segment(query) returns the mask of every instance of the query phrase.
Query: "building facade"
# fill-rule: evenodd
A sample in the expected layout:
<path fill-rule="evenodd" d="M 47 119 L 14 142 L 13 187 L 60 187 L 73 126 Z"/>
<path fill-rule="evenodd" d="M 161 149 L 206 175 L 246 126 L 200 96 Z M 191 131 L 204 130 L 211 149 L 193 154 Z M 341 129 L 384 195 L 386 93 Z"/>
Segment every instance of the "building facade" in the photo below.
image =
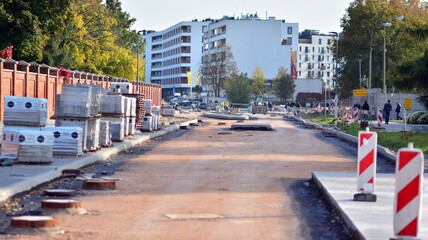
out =
<path fill-rule="evenodd" d="M 277 74 L 280 67 L 284 67 L 290 75 L 297 64 L 297 55 L 299 43 L 298 23 L 288 23 L 283 20 L 276 20 L 273 16 L 263 20 L 255 14 L 241 16 L 240 18 L 226 17 L 217 20 L 207 19 L 200 21 L 184 21 L 159 32 L 151 31 L 147 32 L 145 39 L 146 43 L 145 60 L 145 76 L 146 82 L 160 84 L 162 88 L 163 97 L 172 96 L 176 93 L 189 94 L 197 84 L 201 60 L 204 53 L 215 50 L 222 45 L 228 45 L 231 49 L 239 72 L 247 73 L 250 77 L 258 65 L 262 68 L 268 85 Z M 209 91 L 208 86 L 202 86 L 205 91 Z M 187 79 L 191 79 L 190 84 Z"/>
<path fill-rule="evenodd" d="M 298 78 L 307 79 L 322 79 L 324 87 L 324 90 L 331 91 L 334 86 L 333 79 L 334 81 L 334 55 L 331 50 L 334 43 L 334 36 L 324 34 L 320 34 L 318 30 L 304 30 L 299 36 L 298 58 L 297 75 Z"/>
<path fill-rule="evenodd" d="M 263 69 L 265 78 L 270 81 L 276 76 L 280 67 L 284 67 L 291 74 L 291 61 L 292 51 L 297 51 L 298 45 L 298 23 L 287 23 L 283 20 L 277 20 L 273 17 L 263 20 L 255 14 L 253 15 L 246 15 L 236 19 L 233 17 L 224 17 L 221 19 L 210 22 L 208 26 L 204 27 L 203 48 L 203 52 L 215 51 L 215 49 L 225 44 L 230 47 L 239 72 L 247 73 L 249 77 L 253 73 L 257 65 Z"/>
<path fill-rule="evenodd" d="M 146 43 L 145 60 L 145 76 L 146 82 L 160 84 L 162 87 L 162 97 L 172 96 L 176 93 L 187 94 L 191 92 L 190 88 L 196 86 L 196 75 L 201 61 L 202 51 L 202 46 L 203 26 L 207 26 L 208 22 L 192 21 L 183 21 L 162 31 L 157 32 L 153 31 L 148 32 L 145 38 Z M 188 78 L 188 73 L 192 77 L 189 85 Z"/>

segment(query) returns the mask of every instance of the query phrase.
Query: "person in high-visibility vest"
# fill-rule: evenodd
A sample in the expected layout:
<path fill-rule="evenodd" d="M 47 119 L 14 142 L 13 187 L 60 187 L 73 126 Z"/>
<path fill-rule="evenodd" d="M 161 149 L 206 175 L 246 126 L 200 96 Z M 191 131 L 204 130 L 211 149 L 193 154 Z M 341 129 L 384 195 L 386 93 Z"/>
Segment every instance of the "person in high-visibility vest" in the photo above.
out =
<path fill-rule="evenodd" d="M 228 110 L 229 108 L 229 103 L 227 100 L 225 103 L 225 110 Z"/>
<path fill-rule="evenodd" d="M 162 99 L 161 104 L 161 108 L 164 108 L 165 103 L 164 99 Z"/>
<path fill-rule="evenodd" d="M 222 110 L 224 110 L 224 106 L 225 104 L 223 100 L 220 105 Z"/>

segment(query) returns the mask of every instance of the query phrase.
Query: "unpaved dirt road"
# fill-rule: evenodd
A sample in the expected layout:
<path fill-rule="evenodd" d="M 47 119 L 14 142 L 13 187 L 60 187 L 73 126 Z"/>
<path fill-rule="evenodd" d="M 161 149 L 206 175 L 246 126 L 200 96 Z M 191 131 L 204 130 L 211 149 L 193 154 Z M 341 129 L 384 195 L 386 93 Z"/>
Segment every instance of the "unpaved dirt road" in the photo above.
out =
<path fill-rule="evenodd" d="M 222 121 L 227 125 L 216 125 L 220 120 L 206 119 L 203 125 L 180 131 L 177 136 L 167 141 L 161 141 L 144 154 L 135 156 L 118 170 L 114 177 L 124 178 L 117 185 L 117 191 L 95 192 L 88 192 L 86 196 L 79 197 L 84 208 L 88 210 L 87 215 L 69 215 L 65 213 L 59 213 L 55 215 L 65 233 L 53 236 L 52 239 L 330 239 L 317 234 L 312 228 L 319 227 L 321 220 L 307 219 L 304 208 L 324 208 L 315 202 L 311 206 L 296 202 L 296 198 L 290 188 L 304 188 L 306 184 L 296 185 L 299 181 L 311 178 L 311 171 L 355 171 L 356 164 L 352 156 L 348 156 L 316 135 L 318 131 L 299 128 L 281 118 L 258 114 L 259 122 L 270 122 L 274 131 L 232 131 L 226 130 L 234 121 Z M 20 239 L 47 239 L 47 236 L 21 236 Z M 320 231 L 329 231 L 323 225 Z M 222 134 L 225 130 L 232 134 Z"/>

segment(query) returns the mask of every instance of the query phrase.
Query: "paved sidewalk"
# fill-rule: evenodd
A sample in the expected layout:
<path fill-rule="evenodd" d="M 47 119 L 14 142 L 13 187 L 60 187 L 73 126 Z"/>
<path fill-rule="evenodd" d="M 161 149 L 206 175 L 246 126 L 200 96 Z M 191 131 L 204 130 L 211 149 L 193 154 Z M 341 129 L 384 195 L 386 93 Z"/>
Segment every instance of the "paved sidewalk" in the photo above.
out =
<path fill-rule="evenodd" d="M 393 229 L 393 208 L 395 185 L 395 174 L 377 174 L 376 187 L 375 193 L 377 196 L 377 202 L 354 202 L 353 197 L 356 192 L 356 173 L 322 172 L 313 172 L 312 178 L 331 205 L 339 215 L 354 238 L 359 239 L 389 239 L 394 236 Z M 422 205 L 422 214 L 418 239 L 428 239 L 428 174 L 424 175 L 424 185 Z"/>
<path fill-rule="evenodd" d="M 113 147 L 107 148 L 103 148 L 96 152 L 90 152 L 80 157 L 54 157 L 53 163 L 48 165 L 14 165 L 10 167 L 0 167 L 0 203 L 5 201 L 9 198 L 19 193 L 27 191 L 41 184 L 52 180 L 60 176 L 61 176 L 63 169 L 76 169 L 100 161 L 106 160 L 111 156 L 151 139 L 167 134 L 166 133 L 175 131 L 181 126 L 177 125 L 171 125 L 161 130 L 150 133 L 138 133 L 133 136 L 127 136 L 123 142 L 114 142 Z M 191 122 L 197 121 L 195 119 L 179 125 L 187 125 Z"/>

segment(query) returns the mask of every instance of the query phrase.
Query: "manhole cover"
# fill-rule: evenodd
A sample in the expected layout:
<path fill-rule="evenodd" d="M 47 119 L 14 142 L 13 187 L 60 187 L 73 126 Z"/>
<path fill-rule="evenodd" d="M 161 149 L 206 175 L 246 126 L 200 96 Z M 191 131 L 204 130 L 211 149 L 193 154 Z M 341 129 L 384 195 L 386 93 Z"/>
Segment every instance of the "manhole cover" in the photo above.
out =
<path fill-rule="evenodd" d="M 81 206 L 81 201 L 74 200 L 70 199 L 46 199 L 41 201 L 41 207 L 44 208 L 63 209 L 72 208 L 80 208 Z"/>
<path fill-rule="evenodd" d="M 55 219 L 51 217 L 47 216 L 20 216 L 18 217 L 12 217 L 11 220 L 11 226 L 14 227 L 20 227 L 39 228 L 53 228 L 57 226 L 59 222 Z"/>

